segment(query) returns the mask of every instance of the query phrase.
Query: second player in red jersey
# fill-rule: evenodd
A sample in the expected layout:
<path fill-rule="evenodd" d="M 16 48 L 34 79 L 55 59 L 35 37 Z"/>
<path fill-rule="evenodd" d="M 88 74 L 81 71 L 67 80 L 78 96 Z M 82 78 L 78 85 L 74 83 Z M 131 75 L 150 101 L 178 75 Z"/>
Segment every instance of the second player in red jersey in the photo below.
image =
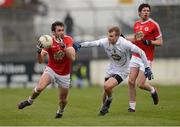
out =
<path fill-rule="evenodd" d="M 161 31 L 159 25 L 154 20 L 149 17 L 150 16 L 151 8 L 149 4 L 144 3 L 140 5 L 138 9 L 138 13 L 140 18 L 139 20 L 135 22 L 134 27 L 134 37 L 132 38 L 127 38 L 131 41 L 144 51 L 147 57 L 150 66 L 152 66 L 152 62 L 154 58 L 154 52 L 155 46 L 161 46 L 163 43 Z M 136 100 L 136 85 L 137 83 L 138 87 L 142 89 L 150 92 L 154 103 L 156 105 L 158 104 L 159 100 L 158 96 L 157 91 L 150 83 L 146 81 L 146 77 L 145 68 L 139 55 L 137 54 L 132 54 L 132 57 L 130 63 L 130 72 L 128 81 L 129 89 L 129 94 L 130 98 L 129 103 L 129 112 L 135 112 Z M 149 80 L 153 79 L 153 77 L 150 77 Z"/>

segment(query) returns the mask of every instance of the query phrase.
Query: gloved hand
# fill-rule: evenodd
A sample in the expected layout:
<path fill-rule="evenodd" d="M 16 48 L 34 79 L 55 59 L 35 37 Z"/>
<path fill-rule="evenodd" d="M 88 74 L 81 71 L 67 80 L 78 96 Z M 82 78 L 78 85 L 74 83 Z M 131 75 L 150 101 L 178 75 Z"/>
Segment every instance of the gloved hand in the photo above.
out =
<path fill-rule="evenodd" d="M 39 41 L 38 41 L 36 46 L 36 50 L 38 54 L 40 54 L 42 50 L 43 46 L 41 42 Z"/>
<path fill-rule="evenodd" d="M 152 71 L 151 71 L 150 67 L 146 67 L 148 68 L 145 68 L 145 72 L 144 73 L 147 79 L 148 78 L 150 80 L 152 80 L 154 78 L 153 75 Z"/>
<path fill-rule="evenodd" d="M 144 44 L 148 46 L 152 44 L 151 40 L 142 40 Z"/>
<path fill-rule="evenodd" d="M 77 53 L 80 49 L 81 47 L 81 45 L 79 43 L 75 42 L 74 41 L 73 47 Z"/>

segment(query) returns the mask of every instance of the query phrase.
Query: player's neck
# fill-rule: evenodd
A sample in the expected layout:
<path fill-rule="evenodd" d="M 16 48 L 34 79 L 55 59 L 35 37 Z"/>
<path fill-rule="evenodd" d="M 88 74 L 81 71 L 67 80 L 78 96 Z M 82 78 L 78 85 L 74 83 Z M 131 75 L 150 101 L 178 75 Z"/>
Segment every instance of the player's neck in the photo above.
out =
<path fill-rule="evenodd" d="M 151 18 L 145 18 L 147 19 L 141 18 L 141 20 L 140 18 L 141 22 L 145 22 L 149 20 Z"/>

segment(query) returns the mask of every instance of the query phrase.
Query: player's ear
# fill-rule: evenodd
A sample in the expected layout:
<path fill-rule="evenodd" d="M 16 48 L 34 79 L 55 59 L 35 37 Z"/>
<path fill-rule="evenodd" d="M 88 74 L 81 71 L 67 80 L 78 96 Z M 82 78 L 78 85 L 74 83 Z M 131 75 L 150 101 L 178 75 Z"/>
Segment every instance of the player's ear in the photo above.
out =
<path fill-rule="evenodd" d="M 55 31 L 52 31 L 53 36 L 55 33 Z"/>

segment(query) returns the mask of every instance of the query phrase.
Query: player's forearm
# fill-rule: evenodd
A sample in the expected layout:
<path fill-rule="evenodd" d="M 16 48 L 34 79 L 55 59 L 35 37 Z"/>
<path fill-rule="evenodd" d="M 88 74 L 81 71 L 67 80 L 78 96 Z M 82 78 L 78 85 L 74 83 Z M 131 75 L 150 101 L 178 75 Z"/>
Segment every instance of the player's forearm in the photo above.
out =
<path fill-rule="evenodd" d="M 75 51 L 73 47 L 68 47 L 70 48 L 66 48 L 65 51 L 67 57 L 73 61 L 76 59 Z"/>
<path fill-rule="evenodd" d="M 98 41 L 93 41 L 89 42 L 84 42 L 80 43 L 81 47 L 95 47 L 99 46 L 99 45 Z"/>
<path fill-rule="evenodd" d="M 162 37 L 158 38 L 157 40 L 151 41 L 151 44 L 157 46 L 162 46 L 163 45 L 163 41 Z"/>
<path fill-rule="evenodd" d="M 37 54 L 37 59 L 38 63 L 41 63 L 39 64 L 44 63 L 44 60 L 47 54 L 47 52 L 43 50 L 41 52 Z"/>
<path fill-rule="evenodd" d="M 40 64 L 44 62 L 44 59 L 42 55 L 41 56 L 41 52 L 40 54 L 37 54 L 37 60 L 39 64 L 40 62 Z"/>

